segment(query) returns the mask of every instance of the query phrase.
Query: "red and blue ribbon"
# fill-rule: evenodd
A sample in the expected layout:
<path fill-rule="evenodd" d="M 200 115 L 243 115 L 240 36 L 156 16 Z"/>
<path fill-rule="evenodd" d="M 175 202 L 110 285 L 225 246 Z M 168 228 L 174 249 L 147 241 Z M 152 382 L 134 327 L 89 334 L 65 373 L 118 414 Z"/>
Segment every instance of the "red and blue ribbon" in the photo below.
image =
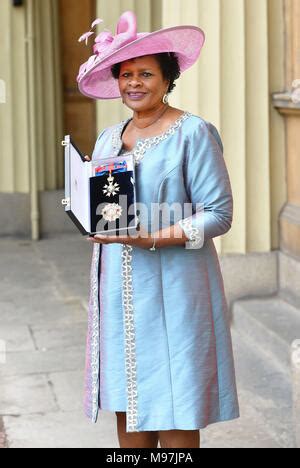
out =
<path fill-rule="evenodd" d="M 96 167 L 95 172 L 95 176 L 102 176 L 106 174 L 107 173 L 116 173 L 127 172 L 127 163 L 128 162 L 124 161 L 123 162 L 107 164 L 108 165 L 103 165 Z"/>

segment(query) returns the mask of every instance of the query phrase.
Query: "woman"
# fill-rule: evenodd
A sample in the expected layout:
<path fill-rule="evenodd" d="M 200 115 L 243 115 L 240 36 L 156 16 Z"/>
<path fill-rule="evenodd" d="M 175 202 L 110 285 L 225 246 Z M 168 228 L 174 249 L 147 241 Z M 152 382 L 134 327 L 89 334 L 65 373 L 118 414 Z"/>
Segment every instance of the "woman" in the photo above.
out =
<path fill-rule="evenodd" d="M 120 448 L 157 447 L 159 440 L 161 448 L 200 448 L 200 430 L 210 424 L 239 418 L 239 411 L 230 328 L 222 275 L 216 250 L 212 239 L 228 232 L 231 227 L 233 205 L 230 181 L 223 156 L 221 140 L 215 127 L 197 116 L 168 105 L 168 95 L 175 87 L 174 81 L 197 60 L 204 42 L 204 34 L 200 29 L 192 26 L 165 29 L 154 33 L 137 34 L 135 13 L 127 12 L 120 17 L 115 38 L 107 31 L 96 38 L 93 57 L 81 67 L 78 79 L 80 92 L 97 99 L 122 98 L 124 105 L 133 111 L 133 117 L 104 130 L 97 140 L 92 158 L 97 159 L 131 153 L 135 158 L 137 201 L 147 207 L 149 214 L 154 204 L 168 206 L 189 204 L 191 212 L 168 223 L 160 221 L 155 228 L 149 216 L 142 217 L 139 234 L 119 237 L 97 236 L 88 239 L 94 246 L 91 273 L 91 289 L 86 374 L 86 414 L 96 423 L 99 409 L 116 412 Z"/>

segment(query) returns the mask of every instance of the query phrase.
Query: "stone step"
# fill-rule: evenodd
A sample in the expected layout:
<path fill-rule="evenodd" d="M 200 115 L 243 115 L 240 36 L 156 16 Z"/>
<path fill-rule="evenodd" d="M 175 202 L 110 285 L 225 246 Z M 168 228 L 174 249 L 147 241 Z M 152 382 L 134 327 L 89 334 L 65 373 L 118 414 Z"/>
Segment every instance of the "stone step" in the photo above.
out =
<path fill-rule="evenodd" d="M 293 408 L 291 384 L 287 381 L 285 373 L 276 366 L 261 351 L 252 340 L 233 328 L 232 333 L 238 391 L 241 416 L 239 423 L 233 425 L 232 437 L 234 441 L 234 448 L 295 448 L 295 443 L 293 424 Z"/>
<path fill-rule="evenodd" d="M 247 339 L 253 341 L 253 346 L 257 347 L 266 358 L 272 361 L 273 365 L 285 373 L 289 382 L 291 378 L 291 348 L 292 344 L 295 340 L 300 339 L 300 311 L 288 303 L 278 296 L 273 296 L 266 298 L 245 299 L 236 301 L 233 307 L 233 325 L 235 329 Z"/>

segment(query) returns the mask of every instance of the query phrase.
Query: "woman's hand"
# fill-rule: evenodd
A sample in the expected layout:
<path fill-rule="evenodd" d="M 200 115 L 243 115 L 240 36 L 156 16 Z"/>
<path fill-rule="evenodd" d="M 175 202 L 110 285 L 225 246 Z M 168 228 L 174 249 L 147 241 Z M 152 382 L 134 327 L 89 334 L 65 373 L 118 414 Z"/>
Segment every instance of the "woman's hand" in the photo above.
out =
<path fill-rule="evenodd" d="M 153 245 L 154 239 L 145 229 L 141 228 L 138 233 L 130 236 L 123 236 L 101 235 L 95 235 L 95 237 L 90 237 L 86 239 L 92 243 L 109 244 L 121 244 L 128 245 L 145 249 L 150 249 Z"/>

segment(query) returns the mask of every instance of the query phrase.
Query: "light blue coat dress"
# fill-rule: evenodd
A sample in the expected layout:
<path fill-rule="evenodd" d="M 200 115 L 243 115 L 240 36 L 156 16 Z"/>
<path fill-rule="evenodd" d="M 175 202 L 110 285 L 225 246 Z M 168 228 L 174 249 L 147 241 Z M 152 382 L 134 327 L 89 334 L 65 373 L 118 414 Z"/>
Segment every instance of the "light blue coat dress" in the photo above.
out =
<path fill-rule="evenodd" d="M 95 244 L 92 258 L 85 387 L 85 409 L 87 416 L 96 422 L 99 410 L 127 412 L 127 432 L 170 430 L 197 430 L 218 422 L 231 420 L 240 417 L 228 309 L 219 261 L 213 239 L 228 232 L 232 224 L 233 204 L 231 186 L 223 155 L 222 143 L 215 126 L 186 111 L 169 129 L 158 137 L 139 140 L 133 152 L 136 163 L 136 185 L 137 201 L 146 204 L 150 209 L 151 203 L 193 203 L 193 211 L 189 217 L 182 219 L 181 225 L 191 240 L 188 248 L 181 246 L 163 248 L 153 251 L 117 244 L 105 245 Z M 92 159 L 123 155 L 122 133 L 130 119 L 103 130 L 96 143 Z M 205 207 L 201 214 L 195 209 L 198 203 Z M 152 226 L 148 224 L 149 233 Z"/>

